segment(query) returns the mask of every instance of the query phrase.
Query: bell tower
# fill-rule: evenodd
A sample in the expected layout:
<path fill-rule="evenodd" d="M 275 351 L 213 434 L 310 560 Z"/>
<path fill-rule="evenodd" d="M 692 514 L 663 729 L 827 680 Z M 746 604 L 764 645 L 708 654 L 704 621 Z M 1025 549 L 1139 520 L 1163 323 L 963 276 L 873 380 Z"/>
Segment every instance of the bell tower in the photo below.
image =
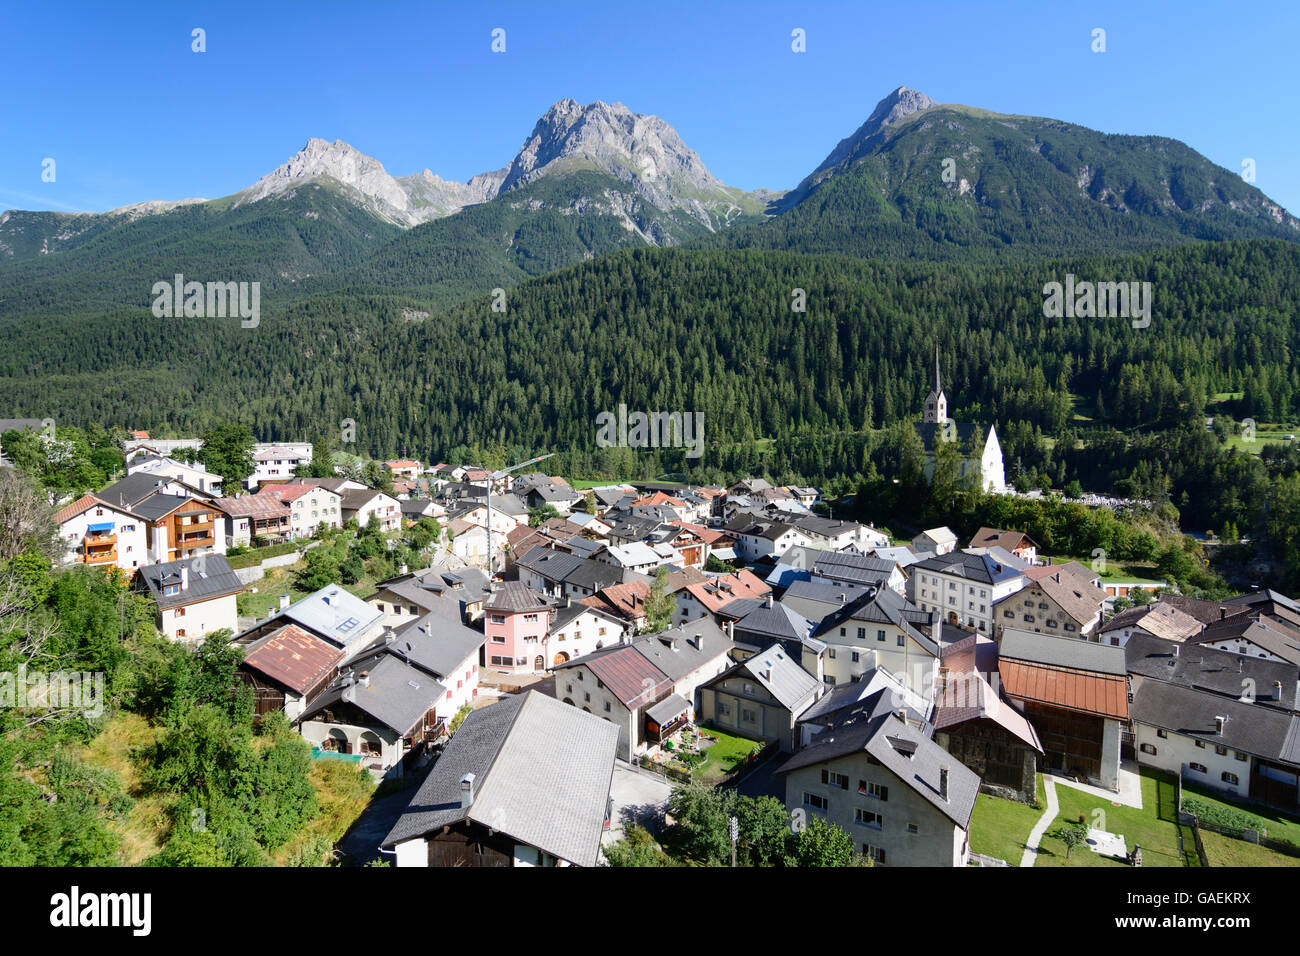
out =
<path fill-rule="evenodd" d="M 946 398 L 942 390 L 940 377 L 939 354 L 939 349 L 936 344 L 935 357 L 935 372 L 933 388 L 926 397 L 923 418 L 924 423 L 944 423 L 947 419 L 947 407 Z"/>

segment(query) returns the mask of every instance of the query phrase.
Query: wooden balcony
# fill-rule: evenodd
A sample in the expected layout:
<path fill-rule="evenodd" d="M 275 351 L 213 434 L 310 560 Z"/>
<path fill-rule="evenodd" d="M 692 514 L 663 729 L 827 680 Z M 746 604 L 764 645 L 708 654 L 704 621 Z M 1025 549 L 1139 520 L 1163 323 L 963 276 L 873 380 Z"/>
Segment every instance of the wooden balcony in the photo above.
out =
<path fill-rule="evenodd" d="M 84 551 L 81 557 L 82 563 L 92 566 L 108 564 L 116 564 L 118 557 L 118 553 L 115 547 L 106 549 Z"/>

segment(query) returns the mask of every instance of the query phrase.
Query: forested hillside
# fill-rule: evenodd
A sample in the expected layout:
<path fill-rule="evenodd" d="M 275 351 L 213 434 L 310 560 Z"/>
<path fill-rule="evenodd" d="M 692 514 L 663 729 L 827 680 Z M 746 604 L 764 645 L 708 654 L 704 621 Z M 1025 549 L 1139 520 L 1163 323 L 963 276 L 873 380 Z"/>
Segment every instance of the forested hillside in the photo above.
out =
<path fill-rule="evenodd" d="M 1201 415 L 1215 393 L 1243 391 L 1239 414 L 1283 418 L 1295 414 L 1300 374 L 1291 347 L 1300 313 L 1300 248 L 1280 241 L 1189 245 L 1143 256 L 990 267 L 878 262 L 771 252 L 641 250 L 618 253 L 532 281 L 510 292 L 506 313 L 492 312 L 488 295 L 419 323 L 402 318 L 403 309 L 430 304 L 417 298 L 337 293 L 264 314 L 256 330 L 221 319 L 156 319 L 142 311 L 6 323 L 7 348 L 0 358 L 0 408 L 71 423 L 110 422 L 189 433 L 236 416 L 269 440 L 332 432 L 344 416 L 357 419 L 360 451 L 438 456 L 473 442 L 595 451 L 593 416 L 622 402 L 631 408 L 702 411 L 710 446 L 804 434 L 860 431 L 917 415 L 938 343 L 955 418 L 1061 432 L 1081 410 L 1095 423 L 1130 430 L 1167 426 Z M 1043 318 L 1043 285 L 1070 272 L 1084 278 L 1153 282 L 1155 306 L 1150 328 L 1134 329 L 1122 318 Z M 793 289 L 805 290 L 807 312 L 791 311 Z M 799 466 L 809 477 L 829 473 L 811 463 Z"/>

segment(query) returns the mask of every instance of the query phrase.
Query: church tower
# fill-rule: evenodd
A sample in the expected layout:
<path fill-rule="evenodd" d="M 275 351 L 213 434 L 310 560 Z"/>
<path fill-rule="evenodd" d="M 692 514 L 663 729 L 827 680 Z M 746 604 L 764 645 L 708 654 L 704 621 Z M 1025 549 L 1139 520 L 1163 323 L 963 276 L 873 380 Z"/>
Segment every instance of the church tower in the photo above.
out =
<path fill-rule="evenodd" d="M 947 407 L 946 398 L 941 388 L 939 360 L 939 349 L 936 344 L 935 365 L 935 376 L 933 390 L 926 396 L 923 421 L 927 423 L 942 423 L 947 420 Z"/>

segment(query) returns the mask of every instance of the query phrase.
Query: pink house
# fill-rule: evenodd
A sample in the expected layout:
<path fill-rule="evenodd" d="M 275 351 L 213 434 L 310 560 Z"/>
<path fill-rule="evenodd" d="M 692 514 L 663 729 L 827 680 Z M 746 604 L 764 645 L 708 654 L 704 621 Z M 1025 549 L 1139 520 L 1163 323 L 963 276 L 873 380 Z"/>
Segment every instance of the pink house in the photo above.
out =
<path fill-rule="evenodd" d="M 497 584 L 485 604 L 485 631 L 487 636 L 485 655 L 487 666 L 497 670 L 513 673 L 540 671 L 546 668 L 547 638 L 555 603 L 518 581 Z"/>

